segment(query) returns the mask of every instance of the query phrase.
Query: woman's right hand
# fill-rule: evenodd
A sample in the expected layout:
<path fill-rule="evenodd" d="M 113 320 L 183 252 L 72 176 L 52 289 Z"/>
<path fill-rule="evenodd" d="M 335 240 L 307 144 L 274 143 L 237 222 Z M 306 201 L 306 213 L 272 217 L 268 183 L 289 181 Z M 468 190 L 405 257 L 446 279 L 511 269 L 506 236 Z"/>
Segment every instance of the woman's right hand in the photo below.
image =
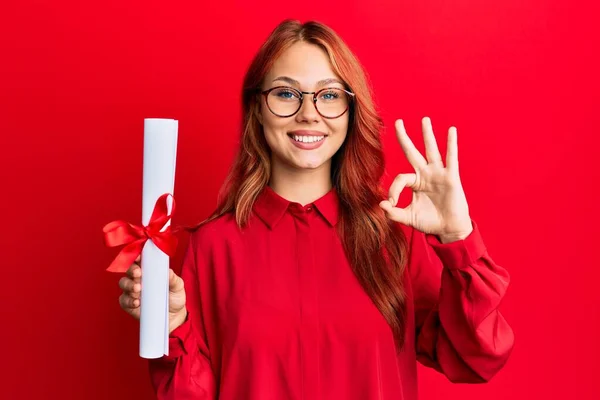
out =
<path fill-rule="evenodd" d="M 139 256 L 127 271 L 125 276 L 120 279 L 119 285 L 123 292 L 119 298 L 120 306 L 129 314 L 138 320 L 140 317 L 140 301 L 142 287 L 141 282 L 142 270 L 140 264 L 141 259 Z M 186 297 L 183 279 L 177 275 L 170 268 L 169 283 L 169 334 L 186 320 L 187 312 L 185 305 L 186 301 Z"/>

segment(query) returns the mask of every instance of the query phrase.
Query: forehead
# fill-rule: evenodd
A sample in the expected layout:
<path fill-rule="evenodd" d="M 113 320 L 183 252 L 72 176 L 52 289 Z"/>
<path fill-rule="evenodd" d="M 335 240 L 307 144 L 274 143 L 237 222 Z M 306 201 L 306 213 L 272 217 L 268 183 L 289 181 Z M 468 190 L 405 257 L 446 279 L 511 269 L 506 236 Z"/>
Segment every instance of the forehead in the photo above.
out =
<path fill-rule="evenodd" d="M 303 85 L 313 85 L 320 80 L 328 78 L 339 78 L 335 73 L 332 67 L 327 54 L 323 49 L 316 45 L 304 42 L 297 42 L 279 56 L 275 61 L 271 69 L 266 77 L 267 83 L 275 78 L 281 76 L 287 76 L 298 81 Z"/>

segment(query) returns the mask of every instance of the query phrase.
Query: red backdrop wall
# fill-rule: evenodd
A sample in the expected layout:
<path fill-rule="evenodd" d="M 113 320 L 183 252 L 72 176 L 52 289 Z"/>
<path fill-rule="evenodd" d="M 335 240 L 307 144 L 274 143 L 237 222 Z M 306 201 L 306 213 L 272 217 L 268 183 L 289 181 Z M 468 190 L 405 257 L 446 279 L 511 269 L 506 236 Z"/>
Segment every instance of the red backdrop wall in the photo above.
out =
<path fill-rule="evenodd" d="M 598 367 L 600 331 L 597 188 L 600 178 L 597 153 L 599 116 L 598 10 L 582 2 L 568 4 L 567 0 L 446 1 L 272 2 L 124 2 L 113 0 L 82 2 L 25 0 L 4 3 L 0 15 L 0 68 L 2 251 L 0 398 L 9 399 L 152 399 L 145 361 L 138 357 L 137 324 L 118 308 L 118 277 L 104 271 L 115 253 L 103 248 L 101 227 L 112 219 L 140 220 L 143 117 L 175 118 L 181 121 L 175 194 L 179 203 L 176 223 L 192 223 L 207 216 L 215 206 L 216 194 L 234 154 L 238 139 L 240 90 L 243 74 L 254 52 L 282 18 L 317 19 L 335 28 L 361 59 L 370 76 L 387 127 L 385 140 L 389 177 L 410 170 L 393 133 L 393 120 L 403 118 L 410 134 L 421 149 L 420 117 L 430 115 L 444 155 L 447 127 L 458 126 L 462 178 L 474 218 L 478 221 L 492 256 L 512 273 L 512 285 L 501 309 L 516 331 L 516 347 L 510 361 L 489 385 L 453 385 L 432 370 L 420 368 L 421 399 L 599 399 Z M 182 247 L 172 266 L 178 270 Z"/>

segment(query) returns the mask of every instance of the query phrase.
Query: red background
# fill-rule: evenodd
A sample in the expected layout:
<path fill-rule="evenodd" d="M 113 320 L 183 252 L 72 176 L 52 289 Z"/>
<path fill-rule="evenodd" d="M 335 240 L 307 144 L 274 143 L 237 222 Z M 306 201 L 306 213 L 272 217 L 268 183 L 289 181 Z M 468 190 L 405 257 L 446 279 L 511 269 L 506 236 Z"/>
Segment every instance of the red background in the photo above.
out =
<path fill-rule="evenodd" d="M 422 150 L 419 118 L 430 115 L 443 153 L 448 126 L 458 127 L 462 178 L 473 216 L 478 222 L 492 256 L 512 273 L 512 285 L 501 309 L 516 331 L 516 348 L 506 367 L 487 386 L 451 385 L 443 376 L 421 367 L 421 399 L 599 399 L 600 387 L 597 376 L 600 341 L 597 185 L 600 181 L 597 152 L 599 116 L 598 12 L 581 2 L 576 5 L 565 0 L 448 1 L 274 2 L 141 2 L 111 0 L 83 2 L 21 0 L 3 3 L 0 13 L 0 70 L 2 241 L 0 398 L 10 399 L 152 399 L 145 361 L 137 356 L 137 324 L 118 308 L 118 276 L 104 271 L 115 253 L 103 247 L 101 227 L 112 219 L 140 219 L 143 117 L 175 118 L 181 121 L 175 194 L 179 205 L 175 223 L 192 223 L 207 216 L 214 206 L 217 192 L 235 151 L 239 133 L 240 84 L 249 60 L 274 26 L 283 18 L 318 19 L 337 30 L 361 59 L 369 74 L 387 127 L 385 139 L 389 176 L 410 170 L 392 131 L 394 118 L 403 118 L 412 137 Z"/>

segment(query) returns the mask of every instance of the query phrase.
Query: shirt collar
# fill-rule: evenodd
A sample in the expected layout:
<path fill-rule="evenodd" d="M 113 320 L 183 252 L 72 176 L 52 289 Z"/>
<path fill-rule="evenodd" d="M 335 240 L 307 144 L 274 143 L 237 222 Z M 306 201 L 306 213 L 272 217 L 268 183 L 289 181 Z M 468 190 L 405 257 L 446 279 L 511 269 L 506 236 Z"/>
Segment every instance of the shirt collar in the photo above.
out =
<path fill-rule="evenodd" d="M 267 224 L 270 229 L 274 228 L 291 206 L 295 209 L 301 209 L 301 204 L 292 202 L 285 199 L 278 194 L 270 186 L 265 186 L 263 190 L 259 195 L 254 205 L 254 212 Z M 339 200 L 335 188 L 332 188 L 328 193 L 313 202 L 312 204 L 331 226 L 335 226 L 338 221 L 339 207 Z"/>

